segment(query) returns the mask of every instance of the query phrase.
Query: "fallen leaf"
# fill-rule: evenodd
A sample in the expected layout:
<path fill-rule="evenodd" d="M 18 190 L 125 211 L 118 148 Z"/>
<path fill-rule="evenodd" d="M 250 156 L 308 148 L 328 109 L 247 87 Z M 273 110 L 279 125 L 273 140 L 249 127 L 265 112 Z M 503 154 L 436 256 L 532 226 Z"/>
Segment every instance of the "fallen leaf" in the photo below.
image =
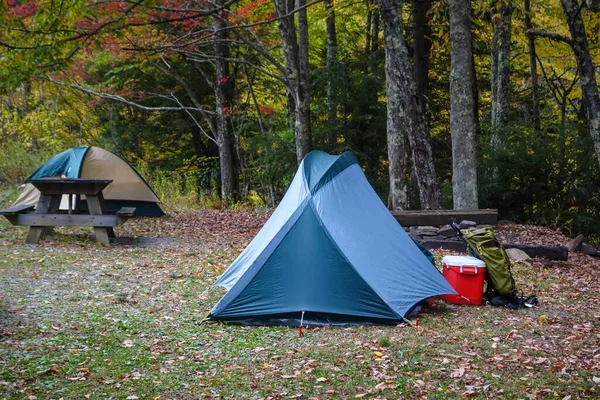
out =
<path fill-rule="evenodd" d="M 464 367 L 460 367 L 452 372 L 450 375 L 451 378 L 461 378 L 465 373 L 465 369 Z"/>

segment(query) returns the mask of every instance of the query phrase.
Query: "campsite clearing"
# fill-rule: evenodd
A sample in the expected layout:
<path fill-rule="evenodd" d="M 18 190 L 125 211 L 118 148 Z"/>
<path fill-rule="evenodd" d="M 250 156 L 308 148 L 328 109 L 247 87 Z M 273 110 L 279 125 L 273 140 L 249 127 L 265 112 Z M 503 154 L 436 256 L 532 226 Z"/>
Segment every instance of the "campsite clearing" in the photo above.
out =
<path fill-rule="evenodd" d="M 420 327 L 386 327 L 308 328 L 299 339 L 298 330 L 284 327 L 246 327 L 199 323 L 223 293 L 217 290 L 202 294 L 230 264 L 270 215 L 246 211 L 194 211 L 177 213 L 170 218 L 131 220 L 124 226 L 112 249 L 96 245 L 85 228 L 56 228 L 56 235 L 36 247 L 21 244 L 25 229 L 10 226 L 7 221 L 0 222 L 0 397 L 14 398 L 168 398 L 423 398 L 529 398 L 598 397 L 600 393 L 600 295 L 596 287 L 600 277 L 600 261 L 575 253 L 568 262 L 518 264 L 513 267 L 518 286 L 526 293 L 537 293 L 541 306 L 536 309 L 516 311 L 486 307 L 453 306 L 440 302 L 420 316 Z M 521 243 L 565 244 L 568 240 L 550 230 L 500 224 L 499 237 Z"/>

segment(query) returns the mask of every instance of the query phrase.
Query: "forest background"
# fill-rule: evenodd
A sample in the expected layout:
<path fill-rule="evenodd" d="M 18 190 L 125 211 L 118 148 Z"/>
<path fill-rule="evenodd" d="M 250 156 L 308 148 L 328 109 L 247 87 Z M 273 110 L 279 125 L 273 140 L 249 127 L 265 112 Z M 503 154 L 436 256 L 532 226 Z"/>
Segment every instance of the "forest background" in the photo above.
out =
<path fill-rule="evenodd" d="M 0 183 L 4 203 L 15 196 L 15 188 L 51 155 L 76 145 L 97 145 L 120 155 L 144 175 L 165 203 L 172 207 L 274 207 L 282 197 L 302 157 L 313 148 L 336 153 L 353 150 L 378 195 L 393 209 L 446 208 L 499 208 L 500 217 L 559 228 L 569 235 L 581 233 L 597 239 L 600 234 L 599 202 L 600 106 L 594 66 L 600 65 L 600 5 L 598 1 L 434 1 L 272 0 L 154 0 L 150 1 L 2 0 L 0 13 Z"/>

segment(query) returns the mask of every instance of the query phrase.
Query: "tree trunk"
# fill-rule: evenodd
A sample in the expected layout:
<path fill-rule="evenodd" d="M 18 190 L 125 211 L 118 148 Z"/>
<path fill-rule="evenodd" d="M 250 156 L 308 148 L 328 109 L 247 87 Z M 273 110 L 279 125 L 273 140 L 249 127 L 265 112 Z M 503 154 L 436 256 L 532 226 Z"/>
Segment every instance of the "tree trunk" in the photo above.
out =
<path fill-rule="evenodd" d="M 387 100 L 388 120 L 387 125 L 388 147 L 388 153 L 390 164 L 390 190 L 392 197 L 392 206 L 401 207 L 405 202 L 402 191 L 401 184 L 405 178 L 402 176 L 404 161 L 404 134 L 408 138 L 412 153 L 413 163 L 422 209 L 438 209 L 441 205 L 439 185 L 435 171 L 430 143 L 422 109 L 413 74 L 402 30 L 400 11 L 402 4 L 402 0 L 379 0 L 379 9 L 383 26 L 384 39 Z"/>
<path fill-rule="evenodd" d="M 418 93 L 421 98 L 421 102 L 424 114 L 426 110 L 428 88 L 428 75 L 430 62 L 429 62 L 431 47 L 431 29 L 429 25 L 429 19 L 427 14 L 431 7 L 431 0 L 413 0 L 413 42 L 414 52 L 413 59 L 415 79 Z"/>
<path fill-rule="evenodd" d="M 298 50 L 299 72 L 297 100 L 296 119 L 295 123 L 296 131 L 296 137 L 297 157 L 300 162 L 311 150 L 312 144 L 310 110 L 309 69 L 309 47 L 308 24 L 307 9 L 305 8 L 306 0 L 296 0 L 296 5 L 298 9 L 303 8 L 297 13 L 298 21 Z"/>
<path fill-rule="evenodd" d="M 379 40 L 380 22 L 380 18 L 378 13 L 374 13 L 372 17 L 371 43 L 371 53 L 372 53 L 376 52 L 379 48 Z"/>
<path fill-rule="evenodd" d="M 230 67 L 228 59 L 230 58 L 230 50 L 227 42 L 228 38 L 228 31 L 221 29 L 227 25 L 219 18 L 215 18 L 213 25 L 215 33 L 216 81 L 214 86 L 216 101 L 215 126 L 216 139 L 219 150 L 219 156 L 221 179 L 221 199 L 224 206 L 228 205 L 238 200 L 238 191 L 239 179 L 236 170 L 230 119 L 231 109 L 233 102 L 233 80 L 230 74 Z M 219 0 L 216 5 L 221 6 L 224 4 L 224 0 Z"/>
<path fill-rule="evenodd" d="M 278 26 L 282 40 L 282 47 L 286 72 L 286 96 L 288 117 L 295 119 L 295 113 L 296 105 L 294 88 L 297 88 L 298 70 L 298 57 L 296 31 L 293 15 L 288 16 L 289 12 L 293 10 L 294 4 L 293 0 L 275 0 L 275 5 L 279 20 Z"/>
<path fill-rule="evenodd" d="M 294 0 L 275 0 L 275 5 L 279 19 L 279 28 L 282 41 L 282 48 L 285 62 L 286 74 L 286 84 L 288 92 L 288 105 L 291 109 L 291 105 L 289 103 L 293 102 L 294 114 L 295 121 L 294 126 L 296 141 L 296 156 L 299 163 L 310 150 L 312 139 L 311 140 L 309 107 L 310 97 L 307 98 L 308 90 L 307 62 L 308 52 L 308 36 L 301 37 L 300 46 L 297 40 L 296 29 L 293 15 L 289 15 L 294 9 Z M 306 20 L 301 19 L 300 23 L 306 25 L 300 29 L 300 35 L 307 35 L 307 29 Z M 305 68 L 304 75 L 300 70 Z M 299 49 L 302 45 L 302 51 Z"/>
<path fill-rule="evenodd" d="M 391 210 L 402 210 L 408 207 L 408 198 L 407 177 L 406 173 L 407 165 L 407 159 L 405 145 L 405 138 L 402 128 L 402 117 L 399 111 L 402 107 L 401 94 L 401 90 L 396 86 L 399 84 L 391 79 L 387 79 L 387 140 L 389 167 L 389 175 L 390 191 L 388 201 L 388 205 Z M 385 66 L 387 77 L 391 68 L 394 68 L 392 62 L 388 62 L 387 56 Z"/>
<path fill-rule="evenodd" d="M 325 6 L 327 14 L 326 21 L 327 46 L 326 63 L 328 77 L 327 95 L 328 145 L 330 152 L 335 149 L 337 142 L 337 82 L 338 78 L 337 57 L 337 40 L 335 16 L 335 12 L 333 8 L 332 0 L 325 0 Z"/>
<path fill-rule="evenodd" d="M 480 130 L 479 129 L 479 95 L 477 75 L 475 64 L 475 59 L 474 52 L 472 52 L 471 57 L 472 70 L 473 80 L 473 112 L 475 119 L 476 131 Z"/>
<path fill-rule="evenodd" d="M 561 4 L 565 13 L 572 39 L 572 46 L 576 59 L 581 78 L 580 84 L 587 111 L 587 118 L 588 126 L 598 161 L 600 165 L 600 99 L 595 74 L 594 66 L 590 54 L 586 31 L 581 13 L 582 6 L 575 0 L 561 0 Z"/>
<path fill-rule="evenodd" d="M 532 105 L 532 118 L 536 135 L 539 138 L 541 131 L 541 125 L 539 108 L 538 91 L 537 62 L 537 58 L 535 42 L 535 36 L 531 34 L 528 34 L 528 46 L 530 62 L 531 87 Z M 525 0 L 524 6 L 525 8 L 525 21 L 526 29 L 529 30 L 533 29 L 533 25 L 531 17 L 531 4 L 530 0 Z"/>
<path fill-rule="evenodd" d="M 476 121 L 474 110 L 474 81 L 472 59 L 471 6 L 471 0 L 450 0 L 450 33 L 451 55 L 450 90 L 450 127 L 452 142 L 453 175 L 452 180 L 454 209 L 460 210 L 478 209 L 476 161 L 475 141 Z"/>
<path fill-rule="evenodd" d="M 499 7 L 494 7 L 491 12 L 491 17 L 493 28 L 491 64 L 492 110 L 491 108 L 492 120 L 493 142 L 498 145 L 498 131 L 506 127 L 508 122 L 510 87 L 510 59 L 513 7 L 505 1 L 501 0 Z"/>
<path fill-rule="evenodd" d="M 372 21 L 372 17 L 373 13 L 371 10 L 371 0 L 367 0 L 366 2 L 367 8 L 367 17 L 365 31 L 365 54 L 370 54 L 371 50 L 371 39 Z"/>

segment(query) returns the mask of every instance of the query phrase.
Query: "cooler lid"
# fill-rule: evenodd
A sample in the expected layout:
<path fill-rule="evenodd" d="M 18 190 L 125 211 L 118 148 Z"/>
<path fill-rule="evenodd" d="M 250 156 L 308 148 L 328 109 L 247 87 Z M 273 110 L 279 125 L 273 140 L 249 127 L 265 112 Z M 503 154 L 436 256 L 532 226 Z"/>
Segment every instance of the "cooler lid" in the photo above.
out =
<path fill-rule="evenodd" d="M 455 256 L 450 255 L 442 257 L 442 263 L 451 266 L 474 266 L 484 268 L 486 267 L 485 262 L 477 258 L 470 256 Z"/>

